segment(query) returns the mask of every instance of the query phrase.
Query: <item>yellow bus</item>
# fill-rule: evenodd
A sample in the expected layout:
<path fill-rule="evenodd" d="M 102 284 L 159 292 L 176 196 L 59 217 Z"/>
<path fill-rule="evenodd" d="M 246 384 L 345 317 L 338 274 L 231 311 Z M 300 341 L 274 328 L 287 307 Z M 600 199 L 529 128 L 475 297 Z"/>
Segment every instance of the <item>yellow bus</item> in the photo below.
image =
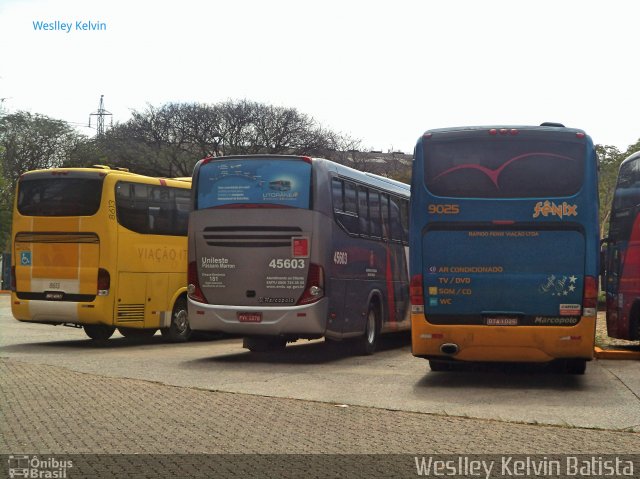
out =
<path fill-rule="evenodd" d="M 99 165 L 89 168 L 59 168 L 26 172 L 18 181 L 13 211 L 12 238 L 12 313 L 17 320 L 27 322 L 82 327 L 89 337 L 96 340 L 107 340 L 117 329 L 125 337 L 151 337 L 159 328 L 165 338 L 173 342 L 187 341 L 191 333 L 188 321 L 186 299 L 187 229 L 190 206 L 190 179 L 165 179 L 148 177 Z"/>

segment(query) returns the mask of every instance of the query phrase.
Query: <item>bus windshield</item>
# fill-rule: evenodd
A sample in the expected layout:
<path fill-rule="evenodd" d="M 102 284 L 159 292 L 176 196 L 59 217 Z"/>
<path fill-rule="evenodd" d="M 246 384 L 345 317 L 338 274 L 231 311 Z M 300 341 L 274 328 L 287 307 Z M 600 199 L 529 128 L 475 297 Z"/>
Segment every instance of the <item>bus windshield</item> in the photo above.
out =
<path fill-rule="evenodd" d="M 432 141 L 425 151 L 424 172 L 425 183 L 430 192 L 436 196 L 468 198 L 514 198 L 565 197 L 575 195 L 582 186 L 584 174 L 584 145 L 579 142 L 515 138 L 507 140 L 492 137 L 487 139 L 469 138 L 465 139 Z"/>
<path fill-rule="evenodd" d="M 617 186 L 614 198 L 613 205 L 614 217 L 616 213 L 636 206 L 640 204 L 640 159 L 623 164 L 620 168 Z"/>
<path fill-rule="evenodd" d="M 19 213 L 26 216 L 92 216 L 99 210 L 101 198 L 103 178 L 79 178 L 23 178 L 19 184 L 17 206 Z"/>
<path fill-rule="evenodd" d="M 214 160 L 202 165 L 199 176 L 197 194 L 197 209 L 228 206 L 257 205 L 281 206 L 308 209 L 310 204 L 311 164 L 302 160 L 262 158 L 227 159 L 219 161 Z"/>

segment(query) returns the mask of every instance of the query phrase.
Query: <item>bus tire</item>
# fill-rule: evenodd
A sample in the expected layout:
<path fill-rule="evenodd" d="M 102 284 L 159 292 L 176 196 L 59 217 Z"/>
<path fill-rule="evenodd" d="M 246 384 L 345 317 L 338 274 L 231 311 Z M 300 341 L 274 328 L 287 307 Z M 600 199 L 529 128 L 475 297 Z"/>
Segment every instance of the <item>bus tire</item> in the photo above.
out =
<path fill-rule="evenodd" d="M 157 329 L 143 329 L 123 327 L 118 327 L 118 332 L 126 338 L 139 339 L 149 338 L 155 335 Z"/>
<path fill-rule="evenodd" d="M 377 346 L 380 329 L 380 315 L 379 308 L 375 302 L 371 302 L 368 307 L 367 318 L 363 335 L 356 339 L 356 350 L 359 355 L 372 355 L 375 351 Z"/>
<path fill-rule="evenodd" d="M 586 360 L 582 359 L 566 359 L 564 363 L 564 369 L 566 373 L 574 375 L 583 375 L 586 370 Z"/>
<path fill-rule="evenodd" d="M 434 360 L 429 360 L 429 366 L 431 370 L 431 371 L 438 372 L 450 371 L 451 369 L 451 364 L 449 361 L 433 359 Z"/>
<path fill-rule="evenodd" d="M 115 327 L 105 325 L 101 324 L 84 324 L 83 328 L 87 336 L 93 340 L 107 340 L 112 336 L 115 331 Z"/>
<path fill-rule="evenodd" d="M 172 312 L 170 327 L 161 329 L 161 334 L 167 341 L 175 343 L 188 341 L 192 333 L 188 319 L 188 312 L 186 298 L 183 296 L 177 299 Z"/>
<path fill-rule="evenodd" d="M 265 352 L 280 351 L 286 348 L 286 338 L 263 336 L 250 336 L 243 338 L 243 347 L 252 352 Z"/>

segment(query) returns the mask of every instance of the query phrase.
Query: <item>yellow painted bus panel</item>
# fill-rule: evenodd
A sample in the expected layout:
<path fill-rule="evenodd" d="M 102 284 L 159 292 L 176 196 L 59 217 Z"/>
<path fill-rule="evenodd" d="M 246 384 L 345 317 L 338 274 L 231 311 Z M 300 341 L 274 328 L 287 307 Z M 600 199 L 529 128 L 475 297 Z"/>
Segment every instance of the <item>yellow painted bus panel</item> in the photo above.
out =
<path fill-rule="evenodd" d="M 147 301 L 146 297 L 147 274 L 143 273 L 138 273 L 120 272 L 118 275 L 118 288 L 116 296 L 116 323 L 127 326 L 135 326 L 142 327 L 145 316 L 145 309 Z M 130 324 L 136 322 L 139 324 Z"/>
<path fill-rule="evenodd" d="M 161 326 L 160 321 L 162 315 L 168 308 L 169 295 L 168 288 L 168 274 L 149 274 L 147 278 L 146 292 L 147 300 L 144 322 L 145 328 L 158 328 Z"/>
<path fill-rule="evenodd" d="M 576 326 L 557 326 L 552 329 L 533 326 L 512 327 L 508 326 L 467 326 L 463 328 L 458 325 L 434 325 L 427 322 L 423 314 L 412 314 L 412 351 L 413 355 L 433 358 L 440 357 L 450 357 L 454 359 L 466 361 L 507 361 L 544 362 L 559 358 L 574 358 L 593 359 L 593 339 L 595 331 L 595 317 L 583 317 Z M 440 346 L 446 343 L 458 344 L 459 352 L 451 357 L 440 352 Z M 437 339 L 425 337 L 432 334 L 443 335 Z"/>

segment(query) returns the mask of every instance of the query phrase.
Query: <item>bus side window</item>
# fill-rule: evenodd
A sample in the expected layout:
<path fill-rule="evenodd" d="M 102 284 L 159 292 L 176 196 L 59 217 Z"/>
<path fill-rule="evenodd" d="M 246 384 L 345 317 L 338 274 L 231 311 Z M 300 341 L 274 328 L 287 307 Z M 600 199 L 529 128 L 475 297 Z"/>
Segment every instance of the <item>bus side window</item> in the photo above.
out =
<path fill-rule="evenodd" d="M 401 216 L 400 207 L 402 200 L 398 198 L 391 196 L 390 199 L 390 218 L 391 238 L 395 241 L 402 242 L 405 240 L 404 233 L 402 228 L 400 214 Z"/>
<path fill-rule="evenodd" d="M 128 229 L 141 234 L 155 234 L 179 236 L 187 235 L 188 218 L 190 207 L 190 190 L 165 186 L 159 187 L 143 184 L 119 182 L 116 188 L 116 204 L 118 223 Z"/>
<path fill-rule="evenodd" d="M 343 183 L 342 180 L 336 178 L 332 178 L 332 196 L 333 206 L 334 212 L 340 211 L 344 211 Z"/>
<path fill-rule="evenodd" d="M 358 186 L 358 203 L 359 225 L 359 231 L 361 235 L 365 236 L 369 236 L 369 211 L 368 192 L 367 188 L 363 186 Z"/>
<path fill-rule="evenodd" d="M 357 207 L 356 192 L 356 187 L 353 183 L 345 181 L 344 184 L 344 201 L 345 199 L 344 212 L 356 214 L 358 213 Z"/>
<path fill-rule="evenodd" d="M 358 234 L 359 228 L 357 196 L 357 192 L 355 184 L 347 181 L 344 181 L 344 198 L 345 202 L 344 207 L 345 213 L 341 216 L 341 221 L 346 230 L 351 234 Z"/>
<path fill-rule="evenodd" d="M 148 233 L 149 222 L 146 209 L 147 206 L 145 185 L 133 184 L 131 183 L 119 182 L 116 189 L 116 206 L 118 223 L 128 229 L 140 233 Z"/>
<path fill-rule="evenodd" d="M 382 226 L 383 236 L 386 240 L 390 238 L 389 209 L 389 196 L 385 193 L 380 195 L 381 201 L 381 206 Z"/>
<path fill-rule="evenodd" d="M 370 189 L 369 194 L 369 201 L 370 223 L 370 228 L 371 236 L 379 238 L 382 236 L 382 228 L 380 212 L 380 205 L 379 192 Z"/>
<path fill-rule="evenodd" d="M 188 227 L 188 221 L 190 209 L 190 190 L 186 189 L 175 189 L 175 203 L 176 211 L 175 222 L 173 230 L 174 230 L 173 234 L 178 235 L 187 235 Z"/>
<path fill-rule="evenodd" d="M 334 215 L 335 221 L 345 230 L 350 234 L 357 234 L 358 230 L 357 200 L 356 195 L 356 189 L 355 184 L 335 178 L 332 181 L 332 196 Z"/>
<path fill-rule="evenodd" d="M 400 201 L 400 215 L 401 225 L 403 232 L 403 237 L 402 239 L 404 244 L 408 244 L 409 232 L 409 201 L 404 199 Z"/>
<path fill-rule="evenodd" d="M 151 233 L 160 234 L 165 232 L 158 231 L 162 228 L 158 223 L 161 217 L 161 208 L 158 206 L 148 206 L 148 231 Z"/>

